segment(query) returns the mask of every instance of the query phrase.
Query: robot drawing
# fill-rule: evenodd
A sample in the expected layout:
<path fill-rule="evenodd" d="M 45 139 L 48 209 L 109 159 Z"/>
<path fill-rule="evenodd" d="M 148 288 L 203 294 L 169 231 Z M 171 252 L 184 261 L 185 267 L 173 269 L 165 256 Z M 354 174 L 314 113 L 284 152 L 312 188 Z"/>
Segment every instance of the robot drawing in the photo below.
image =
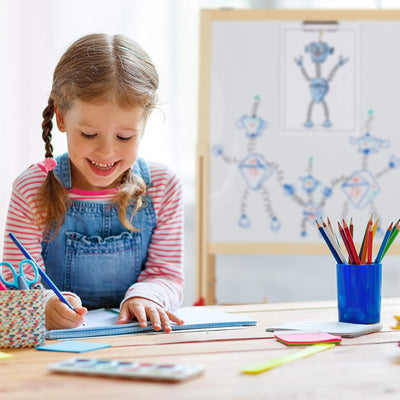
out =
<path fill-rule="evenodd" d="M 374 174 L 369 168 L 369 161 L 371 157 L 382 150 L 390 148 L 390 141 L 380 139 L 370 133 L 370 125 L 373 118 L 373 110 L 368 110 L 369 115 L 366 124 L 366 133 L 359 137 L 350 137 L 349 141 L 351 145 L 356 145 L 358 153 L 362 155 L 361 168 L 355 171 L 348 176 L 343 176 L 332 180 L 331 185 L 332 191 L 336 185 L 341 184 L 341 188 L 346 196 L 346 200 L 342 206 L 342 218 L 346 218 L 349 210 L 349 205 L 357 209 L 361 210 L 369 207 L 370 214 L 380 218 L 374 201 L 375 197 L 382 191 L 378 182 L 379 178 L 388 172 L 400 166 L 400 159 L 393 155 L 389 158 L 388 163 L 382 170 Z M 378 225 L 378 232 L 380 230 Z"/>
<path fill-rule="evenodd" d="M 328 55 L 333 54 L 334 49 L 320 39 L 316 42 L 312 42 L 305 46 L 305 52 L 310 54 L 311 60 L 315 65 L 315 77 L 310 77 L 304 67 L 302 54 L 298 58 L 294 58 L 295 63 L 299 66 L 304 77 L 309 83 L 309 87 L 311 95 L 311 99 L 308 106 L 307 117 L 304 126 L 307 128 L 312 128 L 314 124 L 312 117 L 313 108 L 315 104 L 322 104 L 325 119 L 322 125 L 326 128 L 330 128 L 332 124 L 330 120 L 329 111 L 325 98 L 329 90 L 329 85 L 338 69 L 346 63 L 349 60 L 340 56 L 338 61 L 325 80 L 321 75 L 321 66 L 327 59 Z"/>
<path fill-rule="evenodd" d="M 323 208 L 327 200 L 332 194 L 332 189 L 323 185 L 321 181 L 316 178 L 313 174 L 313 158 L 310 156 L 306 170 L 307 175 L 300 177 L 301 184 L 301 188 L 305 195 L 305 199 L 295 192 L 298 190 L 294 184 L 284 184 L 283 187 L 284 193 L 292 198 L 302 209 L 302 219 L 300 223 L 300 235 L 305 238 L 308 234 L 308 226 L 312 225 L 313 229 L 317 218 L 323 217 Z M 315 200 L 318 190 L 316 189 L 320 189 L 322 196 L 319 202 Z"/>
<path fill-rule="evenodd" d="M 236 122 L 236 127 L 244 131 L 248 140 L 247 155 L 242 158 L 231 157 L 225 154 L 222 145 L 218 144 L 212 147 L 212 154 L 216 156 L 221 156 L 225 163 L 237 164 L 240 173 L 245 183 L 245 188 L 241 196 L 240 209 L 240 216 L 238 224 L 241 228 L 247 228 L 251 226 L 251 220 L 248 214 L 248 199 L 251 193 L 257 192 L 261 194 L 263 202 L 264 209 L 270 220 L 270 228 L 272 232 L 278 232 L 282 224 L 273 209 L 270 194 L 266 182 L 271 176 L 275 174 L 277 181 L 282 185 L 283 177 L 283 173 L 279 168 L 277 163 L 266 160 L 262 154 L 256 151 L 256 143 L 258 138 L 262 136 L 263 132 L 268 126 L 268 122 L 256 115 L 260 102 L 260 97 L 256 95 L 251 116 L 247 114 L 240 117 Z"/>
<path fill-rule="evenodd" d="M 345 201 L 342 205 L 342 219 L 347 218 L 350 207 L 361 210 L 369 206 L 369 213 L 380 219 L 374 200 L 381 191 L 378 181 L 380 177 L 387 173 L 387 172 L 400 166 L 400 159 L 393 155 L 389 159 L 387 166 L 377 173 L 373 173 L 368 166 L 370 157 L 382 150 L 390 147 L 390 141 L 380 139 L 370 133 L 370 127 L 373 116 L 373 110 L 368 111 L 369 116 L 366 123 L 366 133 L 358 137 L 350 137 L 349 141 L 351 145 L 357 145 L 357 152 L 362 155 L 362 163 L 361 168 L 348 175 L 343 175 L 339 177 L 332 179 L 329 186 L 324 186 L 313 174 L 313 161 L 312 157 L 309 158 L 307 170 L 307 175 L 299 178 L 301 182 L 301 188 L 305 195 L 305 199 L 300 196 L 297 192 L 297 187 L 293 184 L 283 184 L 284 193 L 289 196 L 298 204 L 302 207 L 302 215 L 300 235 L 304 237 L 307 236 L 308 223 L 313 224 L 315 220 L 323 216 L 326 203 L 328 198 L 331 197 L 335 188 L 339 184 L 346 197 Z M 322 196 L 319 202 L 315 201 L 316 192 L 320 187 Z M 381 234 L 381 228 L 378 226 L 377 234 Z"/>

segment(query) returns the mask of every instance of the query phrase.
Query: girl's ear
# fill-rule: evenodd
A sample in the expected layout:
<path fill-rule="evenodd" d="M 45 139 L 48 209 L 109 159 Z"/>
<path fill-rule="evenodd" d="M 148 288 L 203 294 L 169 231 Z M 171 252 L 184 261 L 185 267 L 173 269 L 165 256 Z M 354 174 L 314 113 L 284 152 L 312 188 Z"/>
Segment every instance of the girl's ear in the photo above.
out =
<path fill-rule="evenodd" d="M 54 111 L 56 116 L 56 120 L 58 128 L 61 132 L 65 132 L 64 119 L 60 109 L 58 108 L 57 104 L 54 104 Z"/>

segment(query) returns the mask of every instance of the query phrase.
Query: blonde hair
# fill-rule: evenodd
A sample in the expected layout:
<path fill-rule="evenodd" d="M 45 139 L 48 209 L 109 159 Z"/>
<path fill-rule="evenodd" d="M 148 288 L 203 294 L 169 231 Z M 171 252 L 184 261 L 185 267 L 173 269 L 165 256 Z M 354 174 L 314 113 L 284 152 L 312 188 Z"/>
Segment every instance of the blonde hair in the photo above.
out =
<path fill-rule="evenodd" d="M 141 107 L 144 111 L 145 121 L 157 104 L 157 92 L 159 81 L 157 72 L 148 54 L 135 42 L 121 35 L 91 34 L 77 40 L 68 48 L 59 61 L 54 71 L 52 88 L 47 105 L 43 112 L 42 137 L 45 144 L 45 157 L 53 158 L 52 134 L 53 120 L 55 103 L 63 115 L 72 107 L 72 102 L 76 99 L 83 101 L 97 103 L 108 100 L 115 100 L 121 108 Z M 37 202 L 39 219 L 38 224 L 48 232 L 52 230 L 58 231 L 64 222 L 68 206 L 68 193 L 56 176 L 51 170 L 38 193 Z M 133 231 L 138 231 L 131 223 L 134 215 L 142 203 L 141 198 L 146 189 L 146 185 L 141 178 L 135 176 L 130 168 L 123 174 L 120 185 L 114 200 L 118 207 L 119 218 L 126 228 Z M 133 199 L 136 203 L 133 212 L 128 221 L 127 214 L 127 208 Z"/>

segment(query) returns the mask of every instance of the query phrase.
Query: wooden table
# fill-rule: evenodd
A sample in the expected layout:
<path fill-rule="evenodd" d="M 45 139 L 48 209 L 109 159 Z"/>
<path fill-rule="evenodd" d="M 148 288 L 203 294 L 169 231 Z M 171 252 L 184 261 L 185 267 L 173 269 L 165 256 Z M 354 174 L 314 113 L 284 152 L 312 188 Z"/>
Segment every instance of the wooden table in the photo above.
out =
<path fill-rule="evenodd" d="M 229 312 L 237 312 L 257 318 L 257 326 L 236 329 L 176 332 L 169 334 L 143 334 L 96 338 L 87 340 L 112 344 L 112 347 L 80 355 L 81 357 L 132 360 L 147 362 L 178 363 L 202 363 L 207 367 L 203 376 L 181 383 L 166 383 L 73 375 L 55 374 L 46 371 L 46 364 L 77 356 L 73 353 L 47 352 L 31 349 L 10 349 L 1 351 L 12 354 L 12 358 L 0 360 L 0 399 L 67 399 L 71 400 L 80 399 L 183 399 L 219 399 L 223 400 L 238 399 L 316 399 L 320 400 L 331 399 L 400 399 L 400 332 L 390 329 L 395 323 L 393 315 L 400 313 L 400 298 L 389 298 L 382 301 L 383 331 L 356 338 L 343 339 L 341 345 L 306 358 L 295 361 L 257 375 L 249 375 L 239 372 L 242 367 L 258 363 L 296 351 L 300 347 L 288 347 L 276 341 L 271 333 L 264 332 L 266 326 L 297 320 L 337 320 L 336 301 L 226 306 L 211 306 Z"/>

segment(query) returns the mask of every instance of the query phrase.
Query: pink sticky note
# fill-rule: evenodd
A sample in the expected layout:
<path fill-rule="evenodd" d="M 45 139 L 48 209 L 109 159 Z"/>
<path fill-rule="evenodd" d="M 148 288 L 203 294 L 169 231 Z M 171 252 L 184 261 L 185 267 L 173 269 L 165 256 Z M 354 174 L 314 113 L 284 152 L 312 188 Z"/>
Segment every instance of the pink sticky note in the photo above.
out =
<path fill-rule="evenodd" d="M 328 333 L 320 332 L 313 333 L 274 333 L 275 338 L 285 344 L 290 345 L 304 345 L 318 343 L 340 343 L 342 339 L 340 336 L 336 336 Z"/>

